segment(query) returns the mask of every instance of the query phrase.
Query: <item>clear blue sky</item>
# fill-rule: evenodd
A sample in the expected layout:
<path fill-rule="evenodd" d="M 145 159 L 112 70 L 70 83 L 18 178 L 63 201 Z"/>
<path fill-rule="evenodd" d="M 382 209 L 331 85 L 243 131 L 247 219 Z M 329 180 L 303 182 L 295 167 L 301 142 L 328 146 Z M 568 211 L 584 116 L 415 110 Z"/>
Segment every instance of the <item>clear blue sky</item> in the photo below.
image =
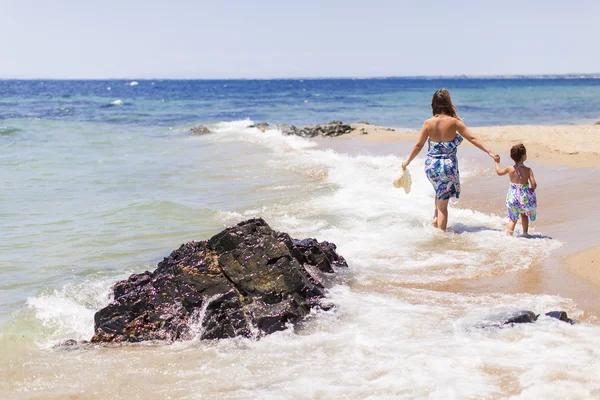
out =
<path fill-rule="evenodd" d="M 600 73 L 600 0 L 441 1 L 363 0 L 245 0 L 145 0 L 0 0 L 0 78 L 250 78 L 336 76 L 375 76 Z"/>

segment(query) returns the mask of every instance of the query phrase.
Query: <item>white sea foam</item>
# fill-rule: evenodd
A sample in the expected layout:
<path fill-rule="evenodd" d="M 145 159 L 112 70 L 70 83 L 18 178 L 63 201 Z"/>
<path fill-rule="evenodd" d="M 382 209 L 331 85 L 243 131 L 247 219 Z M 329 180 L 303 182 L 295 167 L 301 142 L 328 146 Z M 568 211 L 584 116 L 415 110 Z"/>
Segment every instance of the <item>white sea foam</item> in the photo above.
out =
<path fill-rule="evenodd" d="M 133 81 L 128 84 L 131 86 L 135 86 L 139 85 L 139 82 L 135 81 Z"/>
<path fill-rule="evenodd" d="M 115 100 L 109 103 L 116 106 L 124 105 L 122 104 L 124 104 L 122 100 L 120 99 L 116 99 L 118 100 Z"/>
<path fill-rule="evenodd" d="M 118 277 L 111 277 L 99 279 L 89 279 L 79 283 L 68 283 L 60 289 L 29 298 L 27 302 L 28 307 L 34 311 L 36 317 L 41 323 L 47 335 L 42 336 L 39 342 L 41 347 L 49 347 L 65 339 L 89 340 L 93 334 L 94 314 L 97 310 L 107 305 L 112 296 L 111 288 L 116 279 L 126 279 L 128 275 L 124 274 Z"/>
<path fill-rule="evenodd" d="M 215 135 L 210 139 L 218 142 L 245 141 L 249 142 L 269 148 L 279 153 L 284 153 L 293 150 L 312 148 L 318 146 L 315 142 L 292 135 L 288 136 L 282 135 L 280 130 L 276 129 L 270 129 L 263 132 L 256 128 L 250 128 L 254 123 L 251 119 L 228 122 L 222 122 L 216 125 L 215 131 L 219 135 Z"/>
<path fill-rule="evenodd" d="M 293 170 L 303 173 L 317 170 L 330 190 L 284 206 L 271 206 L 264 209 L 245 211 L 244 217 L 260 214 L 279 229 L 291 232 L 298 236 L 312 235 L 335 242 L 343 254 L 353 261 L 353 265 L 360 274 L 365 270 L 364 279 L 391 279 L 400 283 L 424 283 L 491 275 L 527 268 L 535 261 L 539 261 L 547 257 L 550 251 L 560 246 L 560 242 L 549 239 L 525 240 L 507 237 L 504 233 L 502 218 L 452 206 L 450 210 L 450 233 L 445 235 L 429 226 L 433 209 L 433 193 L 430 184 L 422 173 L 413 173 L 413 188 L 408 196 L 391 185 L 402 159 L 398 156 L 345 155 L 331 150 L 314 149 L 315 142 L 297 137 L 281 135 L 276 129 L 265 132 L 246 128 L 252 121 L 240 121 L 226 126 L 231 132 L 229 139 L 245 140 L 266 146 L 274 153 L 270 164 L 275 168 Z M 464 160 L 462 175 L 466 179 L 474 173 L 468 160 Z M 418 165 L 423 162 L 418 159 L 413 164 Z M 233 219 L 227 218 L 225 222 L 230 223 Z"/>

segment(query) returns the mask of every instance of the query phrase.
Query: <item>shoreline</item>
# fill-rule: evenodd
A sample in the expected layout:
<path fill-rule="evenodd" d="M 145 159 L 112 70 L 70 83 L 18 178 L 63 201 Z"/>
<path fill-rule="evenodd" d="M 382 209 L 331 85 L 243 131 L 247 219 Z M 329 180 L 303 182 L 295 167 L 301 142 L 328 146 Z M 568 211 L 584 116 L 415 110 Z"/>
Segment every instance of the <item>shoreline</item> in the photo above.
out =
<path fill-rule="evenodd" d="M 576 168 L 587 167 L 600 167 L 600 125 L 555 125 L 551 126 L 529 125 L 513 125 L 509 126 L 476 127 L 471 128 L 472 132 L 497 153 L 509 151 L 512 146 L 518 143 L 523 143 L 528 149 L 529 159 L 545 164 L 553 164 Z M 379 143 L 403 141 L 416 141 L 419 132 L 403 130 L 362 123 L 351 123 L 354 131 L 348 134 L 337 137 L 336 139 L 358 138 L 363 141 Z M 468 141 L 464 141 L 463 145 L 472 146 Z M 363 130 L 368 133 L 362 135 Z"/>
<path fill-rule="evenodd" d="M 531 155 L 529 163 L 536 172 L 536 177 L 540 184 L 539 192 L 541 203 L 538 212 L 542 216 L 533 227 L 562 242 L 563 246 L 553 251 L 549 258 L 526 269 L 498 276 L 485 277 L 432 285 L 429 289 L 456 292 L 479 293 L 524 293 L 557 295 L 574 300 L 584 313 L 584 318 L 590 322 L 597 321 L 600 317 L 600 271 L 597 267 L 600 263 L 600 214 L 593 206 L 600 193 L 600 184 L 588 179 L 600 165 L 600 141 L 591 141 L 585 152 L 579 151 L 579 146 L 593 135 L 600 134 L 600 125 L 583 125 L 571 127 L 538 127 L 522 126 L 479 128 L 472 129 L 476 135 L 501 156 L 501 164 L 505 166 L 510 159 L 507 152 L 513 144 L 522 141 L 514 139 L 520 134 Z M 317 141 L 322 146 L 352 153 L 368 150 L 372 154 L 408 154 L 419 132 L 396 131 L 395 129 L 366 124 L 350 124 L 356 129 L 351 133 L 333 139 L 325 138 Z M 469 144 L 462 149 L 462 157 L 474 159 L 482 165 L 489 162 L 489 166 L 481 175 L 470 177 L 456 207 L 502 216 L 505 209 L 504 200 L 507 185 L 505 179 L 495 176 L 492 162 L 481 152 Z M 543 134 L 566 128 L 574 128 L 570 135 L 551 139 L 546 143 L 542 142 Z M 550 149 L 550 153 L 543 153 L 541 149 Z M 363 128 L 368 134 L 361 134 Z"/>

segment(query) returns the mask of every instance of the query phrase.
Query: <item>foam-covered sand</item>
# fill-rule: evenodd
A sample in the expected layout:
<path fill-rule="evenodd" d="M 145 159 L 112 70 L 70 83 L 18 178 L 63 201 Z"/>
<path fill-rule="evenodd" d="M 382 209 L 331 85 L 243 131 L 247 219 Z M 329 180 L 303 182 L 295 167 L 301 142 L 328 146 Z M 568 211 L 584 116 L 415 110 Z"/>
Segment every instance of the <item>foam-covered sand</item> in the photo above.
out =
<path fill-rule="evenodd" d="M 476 136 L 481 138 L 487 145 L 497 152 L 507 152 L 514 144 L 523 143 L 528 149 L 529 159 L 544 163 L 555 164 L 573 167 L 587 167 L 600 166 L 600 125 L 580 125 L 546 126 L 524 125 L 516 126 L 478 127 L 471 129 Z M 341 137 L 358 137 L 362 140 L 373 142 L 406 141 L 416 140 L 419 132 L 413 131 L 400 130 L 361 123 L 351 125 L 357 129 L 350 134 Z M 368 134 L 363 134 L 363 130 Z"/>

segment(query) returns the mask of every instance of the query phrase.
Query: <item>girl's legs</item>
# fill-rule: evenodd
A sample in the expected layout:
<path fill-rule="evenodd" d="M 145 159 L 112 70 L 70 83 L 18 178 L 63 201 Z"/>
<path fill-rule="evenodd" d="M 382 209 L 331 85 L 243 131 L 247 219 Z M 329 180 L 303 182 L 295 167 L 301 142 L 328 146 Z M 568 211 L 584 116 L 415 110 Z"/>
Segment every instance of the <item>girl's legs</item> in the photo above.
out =
<path fill-rule="evenodd" d="M 438 227 L 438 222 L 437 217 L 438 219 L 438 214 L 437 201 L 438 201 L 436 197 L 434 197 L 434 215 L 432 223 L 433 227 L 436 228 Z"/>
<path fill-rule="evenodd" d="M 517 220 L 511 220 L 507 225 L 506 230 L 507 228 L 507 234 L 510 236 L 512 236 L 514 232 L 515 227 L 517 222 Z"/>
<path fill-rule="evenodd" d="M 521 217 L 521 220 L 523 228 L 523 234 L 526 236 L 528 236 L 528 231 L 529 219 L 527 215 L 522 213 L 520 217 Z"/>
<path fill-rule="evenodd" d="M 447 226 L 448 212 L 448 205 L 449 199 L 443 200 L 438 199 L 436 203 L 437 207 L 438 215 L 438 228 L 443 231 L 446 231 Z"/>

